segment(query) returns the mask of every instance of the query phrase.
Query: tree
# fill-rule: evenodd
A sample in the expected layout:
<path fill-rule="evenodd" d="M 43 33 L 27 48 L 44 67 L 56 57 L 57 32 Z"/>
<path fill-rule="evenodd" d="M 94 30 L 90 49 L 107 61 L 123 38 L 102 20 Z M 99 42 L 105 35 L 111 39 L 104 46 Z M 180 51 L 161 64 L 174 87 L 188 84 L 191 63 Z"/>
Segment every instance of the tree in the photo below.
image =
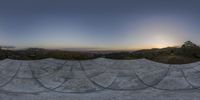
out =
<path fill-rule="evenodd" d="M 192 57 L 199 57 L 200 53 L 200 47 L 190 41 L 186 41 L 182 46 L 181 50 L 181 54 L 185 56 Z"/>
<path fill-rule="evenodd" d="M 200 48 L 198 46 L 190 41 L 188 41 L 184 42 L 184 44 L 182 46 L 182 48 Z"/>

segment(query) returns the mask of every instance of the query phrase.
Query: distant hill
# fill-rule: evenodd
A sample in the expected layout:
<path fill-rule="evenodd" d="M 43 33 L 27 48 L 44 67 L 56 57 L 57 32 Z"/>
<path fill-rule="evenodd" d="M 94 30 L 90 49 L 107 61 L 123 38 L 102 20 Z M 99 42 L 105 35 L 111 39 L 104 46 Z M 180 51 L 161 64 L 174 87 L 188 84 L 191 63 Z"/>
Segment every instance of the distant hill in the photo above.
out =
<path fill-rule="evenodd" d="M 31 48 L 24 50 L 10 50 L 0 49 L 0 59 L 7 59 L 5 58 L 14 59 L 18 59 L 31 60 L 49 58 L 65 59 L 72 60 L 81 60 L 92 59 L 100 57 L 103 57 L 113 59 L 137 59 L 144 58 L 159 62 L 165 63 L 178 64 L 195 62 L 200 60 L 200 47 L 190 41 L 186 41 L 181 47 L 170 47 L 159 49 L 155 48 L 153 49 L 149 49 L 134 51 L 95 51 L 91 52 L 73 51 L 51 50 L 44 49 L 40 48 Z"/>
<path fill-rule="evenodd" d="M 189 63 L 193 62 L 198 61 L 200 60 L 200 47 L 190 41 L 186 41 L 181 47 L 170 47 L 159 49 L 155 48 L 153 49 L 149 49 L 141 50 L 133 52 L 128 52 L 114 53 L 107 55 L 107 58 L 118 59 L 131 59 L 146 58 L 155 61 L 164 63 L 177 64 Z"/>

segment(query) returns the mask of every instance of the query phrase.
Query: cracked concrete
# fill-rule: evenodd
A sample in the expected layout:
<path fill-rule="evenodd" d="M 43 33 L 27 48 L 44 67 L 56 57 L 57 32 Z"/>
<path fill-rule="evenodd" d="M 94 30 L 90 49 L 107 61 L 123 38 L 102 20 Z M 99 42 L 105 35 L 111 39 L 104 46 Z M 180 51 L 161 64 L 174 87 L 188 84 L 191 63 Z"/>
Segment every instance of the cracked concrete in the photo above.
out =
<path fill-rule="evenodd" d="M 189 64 L 173 65 L 154 62 L 146 59 L 130 60 L 114 60 L 101 58 L 90 60 L 81 61 L 59 60 L 50 58 L 50 59 L 37 60 L 29 61 L 17 60 L 13 60 L 7 59 L 0 61 L 0 100 L 57 100 L 124 100 L 189 100 L 198 100 L 200 96 L 200 62 L 197 62 Z"/>

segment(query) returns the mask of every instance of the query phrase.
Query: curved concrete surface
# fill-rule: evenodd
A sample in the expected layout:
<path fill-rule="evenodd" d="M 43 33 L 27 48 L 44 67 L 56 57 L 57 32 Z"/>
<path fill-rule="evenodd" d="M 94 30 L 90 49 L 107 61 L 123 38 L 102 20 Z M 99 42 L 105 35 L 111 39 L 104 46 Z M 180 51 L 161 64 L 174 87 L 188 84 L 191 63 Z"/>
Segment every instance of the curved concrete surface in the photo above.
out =
<path fill-rule="evenodd" d="M 166 100 L 177 99 L 183 100 L 189 96 L 193 99 L 200 97 L 196 95 L 200 93 L 200 62 L 193 63 L 189 64 L 175 65 L 165 64 L 154 62 L 146 59 L 130 60 L 115 60 L 100 58 L 97 59 L 81 61 L 58 60 L 56 59 L 47 59 L 31 61 L 16 60 L 12 60 L 8 59 L 0 61 L 0 100 L 3 96 L 3 100 L 26 100 L 27 96 L 35 100 L 42 100 L 44 99 L 55 100 L 54 97 L 60 97 L 60 100 L 94 100 L 130 100 L 128 99 L 141 100 L 146 99 L 151 100 L 160 99 Z M 167 95 L 175 96 L 169 99 Z M 122 97 L 117 98 L 113 98 L 118 95 Z M 154 98 L 157 94 L 159 98 Z M 64 98 L 68 96 L 68 99 Z"/>

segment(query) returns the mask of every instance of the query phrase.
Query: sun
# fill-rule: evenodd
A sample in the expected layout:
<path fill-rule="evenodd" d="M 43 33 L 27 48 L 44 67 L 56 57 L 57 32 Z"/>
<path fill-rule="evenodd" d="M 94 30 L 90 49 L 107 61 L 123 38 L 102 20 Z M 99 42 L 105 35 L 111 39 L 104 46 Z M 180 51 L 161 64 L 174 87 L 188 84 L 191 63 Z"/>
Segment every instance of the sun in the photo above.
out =
<path fill-rule="evenodd" d="M 135 32 L 138 34 L 139 34 L 137 39 L 140 39 L 140 43 L 141 41 L 147 48 L 151 47 L 152 48 L 163 48 L 167 47 L 176 46 L 181 39 L 180 40 L 180 36 L 183 36 L 186 32 L 183 28 L 183 26 L 177 22 L 168 20 L 164 20 L 158 19 L 160 20 L 155 19 L 157 20 L 153 20 L 145 22 L 144 22 L 141 24 L 139 24 L 138 31 Z"/>
<path fill-rule="evenodd" d="M 174 40 L 173 42 L 171 37 L 166 35 L 167 34 L 163 34 L 159 33 L 159 34 L 153 36 L 152 40 L 153 42 L 153 47 L 156 48 L 163 48 L 171 46 L 174 46 L 175 45 Z"/>

